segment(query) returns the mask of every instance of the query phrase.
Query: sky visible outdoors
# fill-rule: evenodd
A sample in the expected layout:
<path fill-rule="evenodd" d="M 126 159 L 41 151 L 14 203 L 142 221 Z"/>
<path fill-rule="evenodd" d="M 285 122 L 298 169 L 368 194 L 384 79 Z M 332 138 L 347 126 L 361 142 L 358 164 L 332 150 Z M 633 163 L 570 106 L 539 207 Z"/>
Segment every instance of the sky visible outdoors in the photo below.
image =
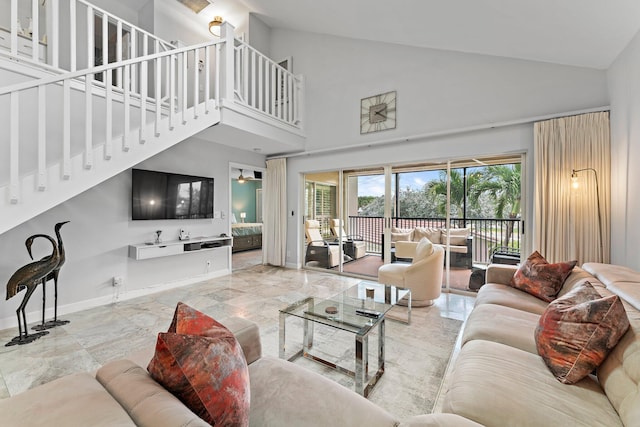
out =
<path fill-rule="evenodd" d="M 400 188 L 403 189 L 409 188 L 415 191 L 422 190 L 427 182 L 439 179 L 439 171 L 420 171 L 418 172 L 408 172 L 399 174 L 400 180 Z M 367 175 L 367 176 L 358 176 L 358 196 L 384 196 L 384 192 L 385 188 L 384 183 L 384 175 Z M 392 183 L 392 192 L 394 187 Z"/>

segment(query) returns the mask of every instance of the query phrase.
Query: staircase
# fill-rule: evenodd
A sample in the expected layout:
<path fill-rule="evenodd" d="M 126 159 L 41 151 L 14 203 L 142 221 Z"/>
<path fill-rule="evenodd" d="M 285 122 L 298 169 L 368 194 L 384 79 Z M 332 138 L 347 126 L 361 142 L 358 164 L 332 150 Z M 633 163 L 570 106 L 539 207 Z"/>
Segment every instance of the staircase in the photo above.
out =
<path fill-rule="evenodd" d="M 301 77 L 295 76 L 243 42 L 235 39 L 232 25 L 223 24 L 220 39 L 192 46 L 178 48 L 81 0 L 71 0 L 67 16 L 55 8 L 57 1 L 50 1 L 44 13 L 37 0 L 32 0 L 31 36 L 26 38 L 17 24 L 18 0 L 11 0 L 10 47 L 0 48 L 0 81 L 14 83 L 0 88 L 0 159 L 0 234 L 190 137 L 223 122 L 222 109 L 302 138 L 302 121 L 299 114 L 303 90 Z M 95 49 L 95 24 L 101 22 L 101 50 Z M 43 32 L 38 14 L 46 13 L 47 30 Z M 109 58 L 107 52 L 119 52 L 116 58 Z M 79 27 L 87 36 L 78 37 Z M 31 49 L 24 49 L 25 37 Z M 242 128 L 236 117 L 233 125 Z M 46 49 L 42 49 L 43 39 L 47 40 Z"/>

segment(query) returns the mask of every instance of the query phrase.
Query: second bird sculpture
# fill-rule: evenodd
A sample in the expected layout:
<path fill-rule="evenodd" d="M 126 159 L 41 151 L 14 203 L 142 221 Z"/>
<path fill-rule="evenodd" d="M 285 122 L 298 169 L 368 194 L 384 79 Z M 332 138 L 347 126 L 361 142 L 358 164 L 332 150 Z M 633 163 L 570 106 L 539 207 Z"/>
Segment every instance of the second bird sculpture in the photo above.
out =
<path fill-rule="evenodd" d="M 57 245 L 59 256 L 59 263 L 42 281 L 43 287 L 42 291 L 43 295 L 42 323 L 31 328 L 38 331 L 39 331 L 48 329 L 69 323 L 68 320 L 57 320 L 58 282 L 59 273 L 66 260 L 66 256 L 63 241 L 60 232 L 61 227 L 70 221 L 65 221 L 56 224 L 54 230 L 57 240 Z M 54 283 L 54 319 L 45 323 L 46 297 L 46 282 L 53 279 Z M 30 236 L 25 242 L 26 247 L 30 257 L 33 259 L 32 250 L 31 248 L 36 236 Z M 43 260 L 49 256 L 42 258 Z"/>

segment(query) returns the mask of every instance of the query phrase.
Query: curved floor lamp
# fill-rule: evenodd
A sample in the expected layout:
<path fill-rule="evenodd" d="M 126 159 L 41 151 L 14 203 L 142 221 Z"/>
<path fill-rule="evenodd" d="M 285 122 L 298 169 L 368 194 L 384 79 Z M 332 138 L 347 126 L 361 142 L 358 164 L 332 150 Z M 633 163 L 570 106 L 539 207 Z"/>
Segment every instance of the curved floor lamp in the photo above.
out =
<path fill-rule="evenodd" d="M 603 240 L 601 218 L 601 212 L 599 194 L 599 189 L 598 176 L 596 170 L 592 168 L 583 168 L 577 170 L 573 168 L 571 176 L 572 184 L 573 189 L 578 187 L 577 177 L 578 179 L 578 173 L 584 171 L 591 171 L 594 173 L 596 185 L 597 208 L 598 218 L 598 222 L 600 245 L 600 252 L 601 258 L 600 262 L 604 262 L 604 255 Z"/>

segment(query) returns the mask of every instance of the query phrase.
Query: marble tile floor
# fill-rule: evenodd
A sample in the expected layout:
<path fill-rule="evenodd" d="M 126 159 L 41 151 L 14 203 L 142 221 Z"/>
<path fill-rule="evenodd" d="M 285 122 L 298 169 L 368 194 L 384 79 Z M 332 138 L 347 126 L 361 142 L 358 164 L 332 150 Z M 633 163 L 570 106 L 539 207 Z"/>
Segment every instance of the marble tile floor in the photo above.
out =
<path fill-rule="evenodd" d="M 171 320 L 176 303 L 182 301 L 222 321 L 231 316 L 242 316 L 259 324 L 264 355 L 278 357 L 279 309 L 306 296 L 329 297 L 357 283 L 360 279 L 324 273 L 256 265 L 250 265 L 229 275 L 174 289 L 62 316 L 71 323 L 50 330 L 50 334 L 30 344 L 10 347 L 0 346 L 0 398 L 4 398 L 71 373 L 83 371 L 92 372 L 108 361 L 124 357 L 139 350 L 153 348 L 158 332 L 166 330 Z M 473 307 L 474 297 L 444 293 L 431 308 L 413 308 L 411 325 L 386 321 L 386 360 L 385 373 L 368 398 L 401 418 L 429 412 L 436 407 L 443 376 L 462 324 Z M 353 335 L 335 336 L 336 330 L 316 328 L 316 348 L 322 348 L 323 339 L 330 344 L 326 348 L 343 349 L 333 356 L 353 370 L 353 356 L 349 353 L 353 346 Z M 347 387 L 353 388 L 353 379 L 308 360 L 298 358 L 296 362 L 333 379 Z M 0 331 L 0 343 L 6 343 L 17 334 L 17 328 Z M 376 336 L 369 343 L 370 361 L 376 361 Z M 286 331 L 288 337 L 295 340 L 296 334 L 294 325 Z M 301 346 L 302 336 L 301 331 L 298 335 Z M 393 310 L 405 310 L 399 306 Z"/>

